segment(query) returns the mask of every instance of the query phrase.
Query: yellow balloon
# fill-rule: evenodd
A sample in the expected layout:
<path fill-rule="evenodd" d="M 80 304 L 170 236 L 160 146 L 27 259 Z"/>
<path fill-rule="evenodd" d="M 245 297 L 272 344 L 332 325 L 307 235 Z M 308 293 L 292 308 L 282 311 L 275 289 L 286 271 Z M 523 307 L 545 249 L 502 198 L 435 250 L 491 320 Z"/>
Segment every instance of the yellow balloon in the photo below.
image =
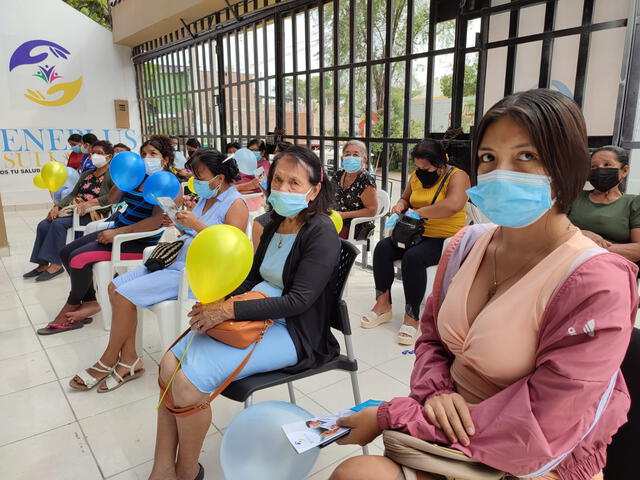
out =
<path fill-rule="evenodd" d="M 42 169 L 41 174 L 43 180 L 46 188 L 48 188 L 51 192 L 55 192 L 63 186 L 67 178 L 67 171 L 65 166 L 61 163 L 54 161 L 50 161 L 45 164 Z"/>
<path fill-rule="evenodd" d="M 330 217 L 334 224 L 338 233 L 340 233 L 343 227 L 343 220 L 342 218 L 337 211 L 331 209 L 330 213 Z"/>
<path fill-rule="evenodd" d="M 214 225 L 202 230 L 193 240 L 187 252 L 186 261 L 186 271 L 190 287 L 198 300 L 203 303 L 210 303 L 222 299 L 227 295 L 231 293 L 244 281 L 251 269 L 253 260 L 253 250 L 251 242 L 244 232 L 235 227 L 228 225 Z"/>
<path fill-rule="evenodd" d="M 191 191 L 193 193 L 197 193 L 195 192 L 194 183 L 194 178 L 193 176 L 188 179 L 187 186 L 190 192 Z"/>
<path fill-rule="evenodd" d="M 47 188 L 40 172 L 33 177 L 33 181 L 34 185 L 38 188 L 45 189 Z"/>

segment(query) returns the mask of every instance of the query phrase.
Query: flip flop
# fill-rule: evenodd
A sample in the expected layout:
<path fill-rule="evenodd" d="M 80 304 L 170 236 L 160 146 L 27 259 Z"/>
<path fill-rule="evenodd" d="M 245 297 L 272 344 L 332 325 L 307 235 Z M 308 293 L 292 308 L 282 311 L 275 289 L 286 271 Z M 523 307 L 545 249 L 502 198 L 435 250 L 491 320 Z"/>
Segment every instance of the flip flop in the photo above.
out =
<path fill-rule="evenodd" d="M 400 327 L 397 338 L 397 342 L 402 345 L 412 345 L 415 343 L 418 332 L 418 328 L 405 324 Z"/>
<path fill-rule="evenodd" d="M 84 321 L 75 322 L 65 325 L 60 325 L 52 323 L 49 324 L 45 327 L 37 330 L 37 334 L 42 335 L 51 335 L 66 332 L 66 331 L 79 329 L 84 327 Z"/>
<path fill-rule="evenodd" d="M 374 328 L 384 323 L 389 322 L 392 318 L 392 313 L 391 311 L 378 315 L 375 312 L 371 311 L 362 317 L 359 327 L 367 329 Z M 366 317 L 366 321 L 364 320 Z"/>

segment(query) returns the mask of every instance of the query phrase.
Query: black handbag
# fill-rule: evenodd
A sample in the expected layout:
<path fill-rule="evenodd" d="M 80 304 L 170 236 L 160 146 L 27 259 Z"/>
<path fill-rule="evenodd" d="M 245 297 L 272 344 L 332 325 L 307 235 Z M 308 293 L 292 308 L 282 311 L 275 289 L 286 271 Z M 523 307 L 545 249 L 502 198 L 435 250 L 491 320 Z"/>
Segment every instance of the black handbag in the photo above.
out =
<path fill-rule="evenodd" d="M 151 272 L 157 271 L 167 267 L 174 263 L 178 256 L 180 251 L 184 244 L 184 240 L 178 240 L 174 242 L 161 242 L 156 246 L 144 265 Z"/>
<path fill-rule="evenodd" d="M 403 214 L 399 219 L 392 231 L 391 240 L 396 247 L 404 249 L 408 249 L 420 243 L 423 239 L 425 219 L 421 218 L 417 219 Z M 453 171 L 451 166 L 441 181 L 439 186 L 431 202 L 431 206 L 435 203 L 444 186 L 446 181 Z"/>

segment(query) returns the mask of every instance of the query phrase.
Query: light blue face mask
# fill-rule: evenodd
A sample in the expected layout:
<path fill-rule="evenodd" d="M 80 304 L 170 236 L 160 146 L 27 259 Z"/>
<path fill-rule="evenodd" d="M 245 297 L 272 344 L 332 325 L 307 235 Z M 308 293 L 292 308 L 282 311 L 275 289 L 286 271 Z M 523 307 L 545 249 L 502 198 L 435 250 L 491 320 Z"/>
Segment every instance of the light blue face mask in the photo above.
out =
<path fill-rule="evenodd" d="M 293 217 L 308 207 L 308 202 L 306 198 L 311 189 L 310 189 L 305 193 L 281 192 L 283 191 L 272 190 L 268 200 L 278 215 L 285 217 Z"/>
<path fill-rule="evenodd" d="M 261 158 L 261 153 L 260 151 L 257 151 L 253 152 L 255 156 L 257 161 L 259 161 Z"/>
<path fill-rule="evenodd" d="M 470 199 L 490 221 L 498 225 L 511 228 L 521 228 L 532 224 L 541 218 L 552 206 L 554 202 L 551 197 L 550 177 L 543 175 L 529 174 L 503 170 L 495 170 L 489 173 L 478 176 L 478 185 L 466 191 Z"/>
<path fill-rule="evenodd" d="M 359 157 L 349 156 L 345 156 L 347 157 L 343 157 L 342 167 L 346 172 L 350 173 L 354 173 L 362 169 L 362 159 Z"/>
<path fill-rule="evenodd" d="M 267 190 L 268 185 L 267 181 L 263 181 L 259 183 L 259 184 L 262 189 Z"/>
<path fill-rule="evenodd" d="M 157 158 L 150 157 L 144 159 L 146 174 L 149 176 L 158 171 L 162 171 L 162 166 L 161 159 Z"/>
<path fill-rule="evenodd" d="M 82 147 L 79 145 L 75 145 L 77 146 L 72 146 L 71 149 L 74 153 L 81 153 L 82 151 Z"/>
<path fill-rule="evenodd" d="M 212 190 L 210 187 L 210 181 L 200 180 L 194 178 L 193 184 L 195 192 L 200 198 L 209 199 L 217 196 L 219 191 L 219 186 Z"/>

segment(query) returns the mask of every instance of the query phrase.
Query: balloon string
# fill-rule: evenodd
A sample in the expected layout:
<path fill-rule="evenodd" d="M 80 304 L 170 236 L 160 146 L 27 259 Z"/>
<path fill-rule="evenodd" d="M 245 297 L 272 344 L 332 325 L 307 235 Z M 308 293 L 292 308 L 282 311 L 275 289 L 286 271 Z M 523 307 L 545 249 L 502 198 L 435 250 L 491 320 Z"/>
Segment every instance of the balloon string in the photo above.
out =
<path fill-rule="evenodd" d="M 163 400 L 173 381 L 175 376 L 180 368 L 181 364 L 185 357 L 189 349 L 194 337 L 196 332 L 193 331 L 185 349 L 178 363 L 159 401 L 156 408 L 159 409 L 161 404 L 162 404 Z"/>

